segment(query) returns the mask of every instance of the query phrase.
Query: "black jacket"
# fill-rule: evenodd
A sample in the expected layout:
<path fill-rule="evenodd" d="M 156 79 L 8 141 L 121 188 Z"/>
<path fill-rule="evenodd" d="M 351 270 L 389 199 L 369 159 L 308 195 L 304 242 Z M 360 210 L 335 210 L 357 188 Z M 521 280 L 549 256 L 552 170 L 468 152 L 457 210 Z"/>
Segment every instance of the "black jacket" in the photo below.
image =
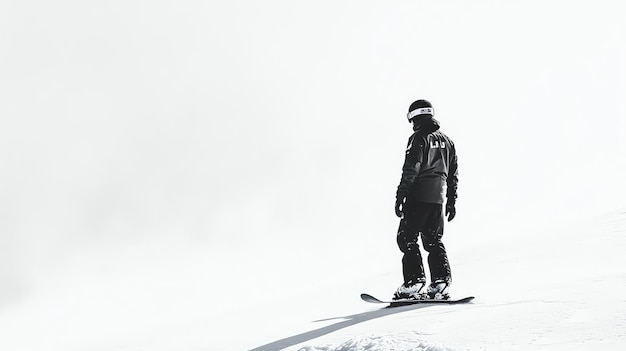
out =
<path fill-rule="evenodd" d="M 457 167 L 457 158 L 454 144 L 450 138 L 440 131 L 438 122 L 428 115 L 421 118 L 415 133 L 409 138 L 403 170 L 398 192 L 407 194 L 406 203 L 422 202 L 443 204 L 446 197 L 450 202 L 455 202 L 457 197 L 458 172 Z"/>

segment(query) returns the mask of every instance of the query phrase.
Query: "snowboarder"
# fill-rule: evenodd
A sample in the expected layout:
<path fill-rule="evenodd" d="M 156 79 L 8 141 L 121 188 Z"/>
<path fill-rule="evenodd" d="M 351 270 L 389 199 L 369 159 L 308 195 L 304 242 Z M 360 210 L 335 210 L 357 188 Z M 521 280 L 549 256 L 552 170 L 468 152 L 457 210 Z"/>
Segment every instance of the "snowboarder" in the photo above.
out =
<path fill-rule="evenodd" d="M 409 139 L 400 183 L 397 190 L 395 208 L 396 215 L 401 218 L 397 236 L 397 243 L 403 255 L 402 261 L 404 282 L 395 293 L 392 299 L 449 299 L 448 289 L 451 282 L 451 271 L 446 251 L 442 242 L 444 218 L 442 211 L 445 199 L 445 214 L 449 222 L 455 217 L 458 179 L 456 151 L 452 140 L 439 130 L 440 126 L 438 121 L 434 119 L 434 110 L 430 102 L 423 100 L 417 100 L 410 105 L 407 115 L 409 122 L 413 124 L 414 133 Z M 431 284 L 423 291 L 426 284 L 424 268 L 418 242 L 420 236 L 424 249 L 428 254 L 428 264 L 430 272 Z"/>

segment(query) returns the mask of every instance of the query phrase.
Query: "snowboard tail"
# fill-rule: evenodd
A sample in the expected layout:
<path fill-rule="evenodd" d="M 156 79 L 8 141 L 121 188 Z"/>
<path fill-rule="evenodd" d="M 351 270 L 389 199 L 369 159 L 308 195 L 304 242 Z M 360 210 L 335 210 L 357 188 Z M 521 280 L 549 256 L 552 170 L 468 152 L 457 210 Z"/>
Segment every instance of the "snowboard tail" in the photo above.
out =
<path fill-rule="evenodd" d="M 466 303 L 471 301 L 475 298 L 472 296 L 466 297 L 459 299 L 437 300 L 433 299 L 414 300 L 412 299 L 404 299 L 388 301 L 381 300 L 371 295 L 363 293 L 361 295 L 361 299 L 366 302 L 373 303 L 384 304 L 388 304 L 388 307 L 394 307 L 410 305 L 417 304 L 455 304 Z"/>

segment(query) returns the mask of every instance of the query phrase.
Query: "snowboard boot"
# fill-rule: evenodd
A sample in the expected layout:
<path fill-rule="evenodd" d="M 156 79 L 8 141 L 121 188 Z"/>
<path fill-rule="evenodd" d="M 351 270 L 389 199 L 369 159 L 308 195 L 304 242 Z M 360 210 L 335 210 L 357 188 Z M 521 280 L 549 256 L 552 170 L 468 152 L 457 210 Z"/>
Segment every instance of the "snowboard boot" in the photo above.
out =
<path fill-rule="evenodd" d="M 394 294 L 393 299 L 394 300 L 410 299 L 415 300 L 421 300 L 427 298 L 426 294 L 421 291 L 425 285 L 425 281 L 419 281 L 416 283 L 410 282 L 404 283 L 398 288 Z"/>
<path fill-rule="evenodd" d="M 428 287 L 426 291 L 427 298 L 431 299 L 440 300 L 448 300 L 450 297 L 448 290 L 449 288 L 449 283 L 444 280 L 436 280 L 431 283 Z"/>

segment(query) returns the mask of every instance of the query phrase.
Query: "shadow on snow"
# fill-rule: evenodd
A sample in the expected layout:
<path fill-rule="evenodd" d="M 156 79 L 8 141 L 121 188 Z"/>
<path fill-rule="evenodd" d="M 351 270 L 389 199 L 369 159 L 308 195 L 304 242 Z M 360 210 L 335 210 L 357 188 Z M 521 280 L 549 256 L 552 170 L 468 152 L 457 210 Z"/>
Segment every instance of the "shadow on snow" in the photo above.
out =
<path fill-rule="evenodd" d="M 337 317 L 314 321 L 318 322 L 336 319 L 345 319 L 345 320 L 320 328 L 285 338 L 251 349 L 250 351 L 273 351 L 282 349 L 320 337 L 328 334 L 354 325 L 390 315 L 423 308 L 428 307 L 428 305 L 423 305 L 418 304 L 391 308 L 385 308 L 343 317 Z"/>

